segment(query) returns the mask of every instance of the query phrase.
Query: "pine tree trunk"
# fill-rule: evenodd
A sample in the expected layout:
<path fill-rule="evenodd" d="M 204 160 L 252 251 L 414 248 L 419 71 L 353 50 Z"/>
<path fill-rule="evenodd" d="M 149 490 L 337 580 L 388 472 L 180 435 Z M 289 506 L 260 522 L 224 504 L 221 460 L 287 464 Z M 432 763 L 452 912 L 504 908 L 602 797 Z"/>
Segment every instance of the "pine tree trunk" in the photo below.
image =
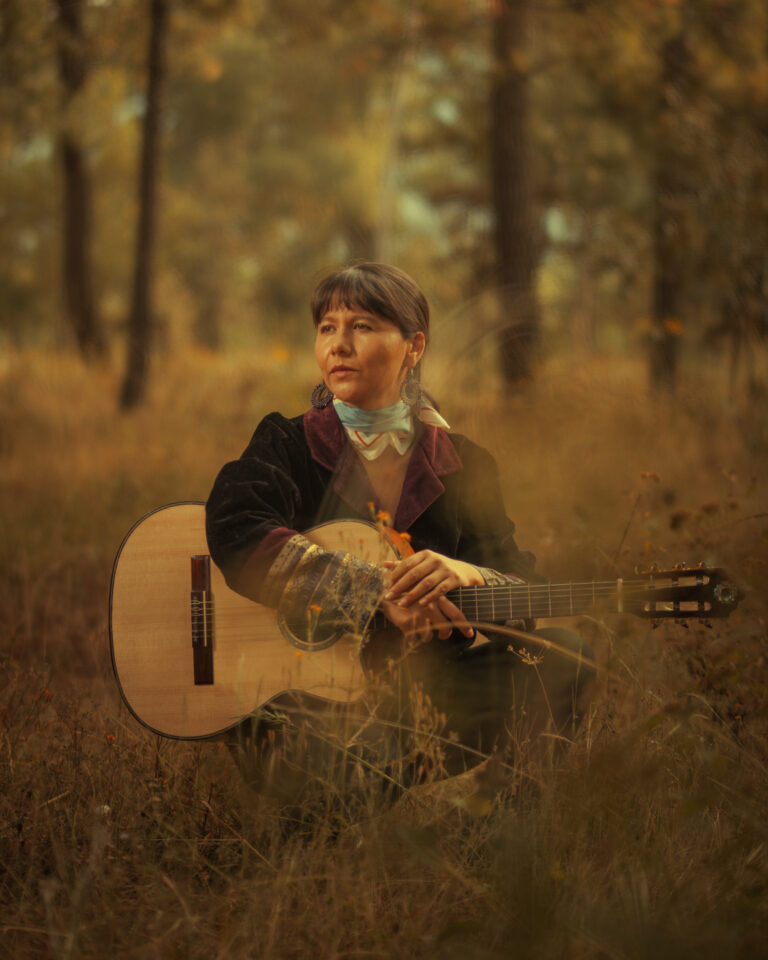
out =
<path fill-rule="evenodd" d="M 62 86 L 62 103 L 64 120 L 59 138 L 59 152 L 62 166 L 63 186 L 62 219 L 62 291 L 67 322 L 75 337 L 79 352 L 88 359 L 104 354 L 105 343 L 95 310 L 91 253 L 92 231 L 91 183 L 85 152 L 72 131 L 68 113 L 74 99 L 84 86 L 86 74 L 85 41 L 82 20 L 82 0 L 55 0 L 59 26 L 58 43 L 59 74 Z"/>
<path fill-rule="evenodd" d="M 672 391 L 676 387 L 681 329 L 681 292 L 683 281 L 683 244 L 682 229 L 683 169 L 677 144 L 681 100 L 685 76 L 687 51 L 681 26 L 680 31 L 666 41 L 662 49 L 661 84 L 659 95 L 659 125 L 654 176 L 654 210 L 653 243 L 654 277 L 652 321 L 649 355 L 649 380 L 651 389 Z"/>
<path fill-rule="evenodd" d="M 150 0 L 151 18 L 146 102 L 141 149 L 139 193 L 139 215 L 136 238 L 131 312 L 129 320 L 127 365 L 121 393 L 121 407 L 125 410 L 133 408 L 142 402 L 146 391 L 152 335 L 152 286 L 156 229 L 156 202 L 159 150 L 159 130 L 162 94 L 166 76 L 166 48 L 168 25 L 168 0 Z"/>
<path fill-rule="evenodd" d="M 528 144 L 528 73 L 526 43 L 530 0 L 499 0 L 492 23 L 493 37 L 493 74 L 491 94 L 491 149 L 497 279 L 500 285 L 500 306 L 502 317 L 499 339 L 502 372 L 507 385 L 513 385 L 532 377 L 539 337 L 537 298 L 535 288 L 535 244 L 533 239 Z"/>

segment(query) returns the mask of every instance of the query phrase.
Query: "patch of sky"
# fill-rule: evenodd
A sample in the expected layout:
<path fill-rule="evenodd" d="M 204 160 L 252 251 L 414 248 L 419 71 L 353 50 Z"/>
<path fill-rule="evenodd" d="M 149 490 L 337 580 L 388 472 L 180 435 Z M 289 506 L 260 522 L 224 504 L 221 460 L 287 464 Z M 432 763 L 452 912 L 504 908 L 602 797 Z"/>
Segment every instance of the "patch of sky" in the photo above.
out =
<path fill-rule="evenodd" d="M 21 166 L 30 163 L 46 161 L 52 156 L 54 147 L 52 138 L 43 134 L 39 134 L 15 147 L 12 154 L 12 159 L 15 165 Z"/>
<path fill-rule="evenodd" d="M 143 116 L 146 108 L 146 99 L 144 94 L 136 93 L 124 98 L 117 106 L 115 110 L 115 118 L 118 124 L 123 125 L 131 122 L 137 118 Z"/>
<path fill-rule="evenodd" d="M 548 238 L 555 243 L 576 243 L 580 238 L 581 232 L 578 220 L 560 207 L 551 207 L 543 214 L 544 228 Z"/>
<path fill-rule="evenodd" d="M 446 125 L 452 125 L 459 119 L 460 113 L 459 109 L 455 101 L 447 97 L 440 97 L 433 102 L 432 107 L 432 112 L 437 120 Z"/>
<path fill-rule="evenodd" d="M 422 194 L 414 190 L 406 190 L 401 193 L 398 199 L 399 214 L 404 226 L 415 230 L 427 232 L 435 229 L 439 222 L 439 215 Z"/>
<path fill-rule="evenodd" d="M 39 235 L 37 231 L 31 228 L 26 228 L 19 231 L 17 235 L 17 246 L 21 252 L 28 255 L 33 253 L 39 248 Z"/>

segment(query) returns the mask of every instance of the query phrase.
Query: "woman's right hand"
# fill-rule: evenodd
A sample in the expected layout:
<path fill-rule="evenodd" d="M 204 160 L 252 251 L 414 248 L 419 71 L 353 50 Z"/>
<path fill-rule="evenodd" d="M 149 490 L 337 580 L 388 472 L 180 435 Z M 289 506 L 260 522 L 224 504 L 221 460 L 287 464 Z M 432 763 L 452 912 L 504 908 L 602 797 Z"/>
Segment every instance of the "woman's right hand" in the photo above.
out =
<path fill-rule="evenodd" d="M 474 632 L 459 609 L 443 597 L 439 601 L 422 606 L 406 607 L 392 601 L 383 600 L 380 605 L 381 610 L 390 622 L 408 637 L 413 637 L 420 642 L 424 642 L 431 638 L 432 631 L 437 631 L 439 639 L 448 639 L 454 628 L 458 628 L 468 638 L 473 638 Z M 452 609 L 444 612 L 440 609 L 443 605 Z"/>

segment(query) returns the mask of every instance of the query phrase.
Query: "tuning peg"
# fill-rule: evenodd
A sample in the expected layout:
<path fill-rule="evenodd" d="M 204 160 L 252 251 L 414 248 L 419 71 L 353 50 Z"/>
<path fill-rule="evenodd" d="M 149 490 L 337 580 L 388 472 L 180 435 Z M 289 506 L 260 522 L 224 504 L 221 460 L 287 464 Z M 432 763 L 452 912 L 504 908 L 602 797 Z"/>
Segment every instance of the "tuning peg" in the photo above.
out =
<path fill-rule="evenodd" d="M 701 560 L 699 561 L 698 561 L 696 565 L 697 569 L 705 569 L 706 565 L 705 561 Z"/>
<path fill-rule="evenodd" d="M 686 561 L 679 561 L 673 565 L 673 569 L 678 570 L 682 570 L 687 569 L 687 565 Z"/>

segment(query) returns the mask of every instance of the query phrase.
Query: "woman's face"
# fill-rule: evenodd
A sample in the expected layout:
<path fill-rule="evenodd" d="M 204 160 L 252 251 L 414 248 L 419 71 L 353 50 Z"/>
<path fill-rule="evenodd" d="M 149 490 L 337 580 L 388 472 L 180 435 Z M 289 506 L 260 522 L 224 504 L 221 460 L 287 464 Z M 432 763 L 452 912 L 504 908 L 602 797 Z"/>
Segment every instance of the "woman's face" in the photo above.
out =
<path fill-rule="evenodd" d="M 323 379 L 328 387 L 337 398 L 353 406 L 370 410 L 391 406 L 400 400 L 400 388 L 408 369 L 415 366 L 423 354 L 425 343 L 424 334 L 420 332 L 407 339 L 394 323 L 360 309 L 337 306 L 326 312 L 318 325 L 315 346 L 315 354 Z"/>

